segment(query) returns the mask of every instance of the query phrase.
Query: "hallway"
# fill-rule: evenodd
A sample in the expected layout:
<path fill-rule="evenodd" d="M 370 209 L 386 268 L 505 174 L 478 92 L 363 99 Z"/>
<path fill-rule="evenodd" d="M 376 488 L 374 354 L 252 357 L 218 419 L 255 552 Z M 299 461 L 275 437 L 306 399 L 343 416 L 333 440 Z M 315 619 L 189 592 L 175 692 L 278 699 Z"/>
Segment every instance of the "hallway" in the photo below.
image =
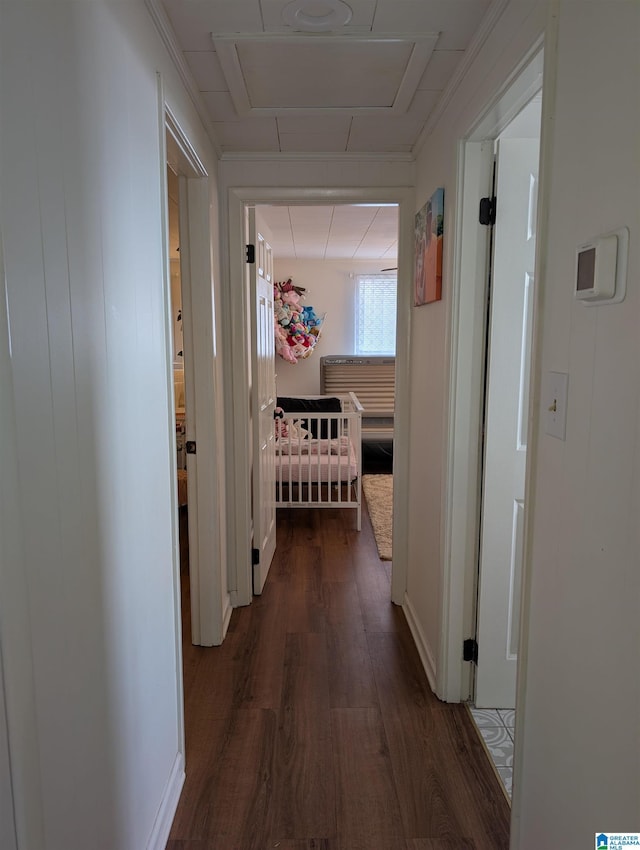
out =
<path fill-rule="evenodd" d="M 279 511 L 277 552 L 262 596 L 249 607 L 235 610 L 224 646 L 208 649 L 184 644 L 187 777 L 166 850 L 450 850 L 502 850 L 508 846 L 509 808 L 464 706 L 441 704 L 431 692 L 402 611 L 390 603 L 390 563 L 379 561 L 366 508 L 361 533 L 354 531 L 352 514 L 335 510 Z M 184 613 L 184 635 L 189 635 L 188 611 Z"/>

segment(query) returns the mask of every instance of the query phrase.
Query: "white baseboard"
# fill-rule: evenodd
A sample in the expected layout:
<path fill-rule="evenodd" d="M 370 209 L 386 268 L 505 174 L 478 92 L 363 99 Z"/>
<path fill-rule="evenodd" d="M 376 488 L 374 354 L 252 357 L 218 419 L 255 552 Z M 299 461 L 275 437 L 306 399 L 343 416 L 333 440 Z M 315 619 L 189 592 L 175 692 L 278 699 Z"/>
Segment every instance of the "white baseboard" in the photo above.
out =
<path fill-rule="evenodd" d="M 436 664 L 432 653 L 423 633 L 410 600 L 405 593 L 403 605 L 402 607 L 420 657 L 423 666 L 432 690 L 436 693 Z"/>
<path fill-rule="evenodd" d="M 233 612 L 233 607 L 232 603 L 231 594 L 227 593 L 224 601 L 223 610 L 222 635 L 223 641 L 226 636 L 230 622 L 231 616 Z"/>
<path fill-rule="evenodd" d="M 177 753 L 154 824 L 147 846 L 147 850 L 165 850 L 165 849 L 185 778 L 184 753 Z"/>

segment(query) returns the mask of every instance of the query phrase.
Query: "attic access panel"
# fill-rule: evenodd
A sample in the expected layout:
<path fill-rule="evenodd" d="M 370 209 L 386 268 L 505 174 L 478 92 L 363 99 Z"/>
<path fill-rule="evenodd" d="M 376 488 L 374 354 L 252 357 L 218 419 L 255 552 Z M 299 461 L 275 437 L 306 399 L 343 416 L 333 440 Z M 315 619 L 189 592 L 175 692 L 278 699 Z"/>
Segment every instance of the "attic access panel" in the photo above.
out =
<path fill-rule="evenodd" d="M 407 111 L 433 51 L 439 34 L 432 33 L 415 36 L 356 37 L 280 36 L 212 37 L 237 113 L 242 116 L 275 116 L 322 110 L 347 111 L 352 114 L 377 112 L 402 113 Z"/>

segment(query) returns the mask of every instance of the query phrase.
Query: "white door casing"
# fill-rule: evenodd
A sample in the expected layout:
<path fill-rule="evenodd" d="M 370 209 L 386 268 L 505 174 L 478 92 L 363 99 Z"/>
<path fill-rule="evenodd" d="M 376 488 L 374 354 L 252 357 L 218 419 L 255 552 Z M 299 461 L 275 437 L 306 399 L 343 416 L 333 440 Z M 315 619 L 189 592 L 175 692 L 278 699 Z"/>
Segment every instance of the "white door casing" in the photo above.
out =
<path fill-rule="evenodd" d="M 496 195 L 497 199 L 489 335 L 486 421 L 477 623 L 478 659 L 476 676 L 475 703 L 477 707 L 515 708 L 525 505 L 524 499 L 533 314 L 539 139 L 508 139 L 498 142 Z"/>
<path fill-rule="evenodd" d="M 273 258 L 270 235 L 255 208 L 248 208 L 249 244 L 255 245 L 255 262 L 248 264 L 250 286 L 252 355 L 251 360 L 251 404 L 253 431 L 252 503 L 253 507 L 253 547 L 258 550 L 258 563 L 254 563 L 253 578 L 253 589 L 255 594 L 261 594 L 275 550 L 276 540 L 275 477 L 275 442 L 274 413 L 276 404 L 273 278 Z"/>

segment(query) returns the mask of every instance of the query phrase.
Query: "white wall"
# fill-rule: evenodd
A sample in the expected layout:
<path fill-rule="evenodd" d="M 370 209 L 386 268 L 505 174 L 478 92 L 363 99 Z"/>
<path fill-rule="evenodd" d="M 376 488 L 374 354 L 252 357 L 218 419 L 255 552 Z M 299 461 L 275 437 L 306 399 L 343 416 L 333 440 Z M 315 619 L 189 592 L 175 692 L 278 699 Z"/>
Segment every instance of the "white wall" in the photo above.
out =
<path fill-rule="evenodd" d="M 169 104 L 213 174 L 216 160 L 190 102 L 180 85 L 142 3 L 5 3 L 0 7 L 2 111 L 0 225 L 5 252 L 17 434 L 15 449 L 20 478 L 14 493 L 17 517 L 25 526 L 23 561 L 27 586 L 35 702 L 20 707 L 34 710 L 41 782 L 44 842 L 25 840 L 20 846 L 30 850 L 90 847 L 99 850 L 139 850 L 163 839 L 159 813 L 170 821 L 182 770 L 177 614 L 173 559 L 171 474 L 174 432 L 168 411 L 170 376 L 165 315 L 159 109 L 156 71 L 162 70 Z M 15 637 L 3 648 L 8 689 L 18 661 L 29 662 L 29 647 L 22 648 Z M 9 731 L 19 744 L 20 717 L 9 715 Z M 17 746 L 12 769 L 20 773 L 25 752 Z M 0 598 L 11 588 L 3 570 Z"/>
<path fill-rule="evenodd" d="M 550 370 L 569 372 L 569 405 L 566 441 L 547 437 L 541 428 L 545 399 L 536 394 L 533 407 L 538 429 L 531 452 L 533 493 L 528 567 L 531 584 L 530 607 L 525 611 L 526 667 L 521 665 L 525 696 L 518 706 L 519 733 L 514 804 L 515 826 L 511 847 L 528 850 L 541 846 L 577 850 L 591 843 L 596 830 L 636 830 L 640 789 L 640 634 L 637 613 L 640 600 L 640 421 L 640 259 L 638 244 L 640 127 L 638 110 L 640 7 L 634 2 L 559 2 L 557 99 L 542 128 L 551 147 L 548 207 L 543 212 L 549 238 L 541 246 L 538 380 Z M 411 514 L 408 596 L 426 645 L 436 660 L 439 652 L 442 581 L 442 506 L 446 498 L 442 461 L 447 432 L 448 339 L 451 305 L 456 147 L 544 28 L 546 4 L 512 0 L 418 157 L 417 209 L 438 185 L 445 186 L 446 248 L 442 303 L 414 310 L 412 329 L 412 422 L 413 426 L 411 502 L 420 506 Z M 574 302 L 572 292 L 576 246 L 597 234 L 624 224 L 631 229 L 629 291 L 624 304 L 588 309 Z M 544 60 L 554 63 L 556 56 L 553 34 L 557 17 L 552 4 Z"/>
<path fill-rule="evenodd" d="M 640 218 L 640 100 L 640 5 L 629 2 L 562 2 L 559 15 L 557 89 L 554 111 L 544 298 L 540 336 L 542 380 L 550 370 L 569 373 L 569 398 L 566 440 L 562 442 L 544 434 L 545 396 L 538 398 L 538 436 L 535 449 L 533 523 L 530 562 L 531 591 L 522 759 L 523 782 L 520 794 L 520 849 L 531 850 L 548 842 L 573 850 L 589 845 L 595 832 L 640 829 L 640 535 Z M 622 305 L 586 308 L 573 300 L 575 248 L 593 236 L 624 225 L 630 228 L 628 292 Z"/>
<path fill-rule="evenodd" d="M 320 358 L 324 355 L 355 354 L 354 343 L 356 274 L 378 274 L 390 261 L 306 260 L 276 258 L 274 266 L 275 280 L 285 282 L 290 276 L 294 284 L 307 289 L 302 304 L 313 306 L 318 315 L 326 314 L 321 336 L 312 354 L 307 358 L 292 365 L 279 357 L 276 358 L 277 388 L 278 395 L 320 394 Z"/>

